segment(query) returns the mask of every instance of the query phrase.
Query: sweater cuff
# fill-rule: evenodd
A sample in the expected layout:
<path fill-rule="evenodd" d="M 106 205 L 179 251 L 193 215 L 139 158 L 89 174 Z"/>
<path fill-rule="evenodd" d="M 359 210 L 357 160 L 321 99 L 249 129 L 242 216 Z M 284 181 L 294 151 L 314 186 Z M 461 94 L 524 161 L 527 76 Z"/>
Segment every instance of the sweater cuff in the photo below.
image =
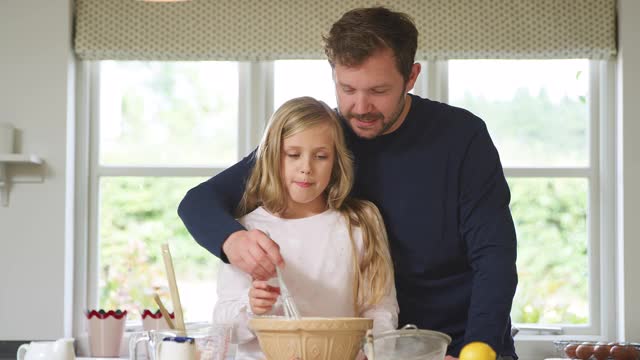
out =
<path fill-rule="evenodd" d="M 230 264 L 230 262 L 228 258 L 224 252 L 222 246 L 220 248 L 220 260 L 224 262 L 226 264 Z M 224 242 L 223 243 L 224 245 Z"/>
<path fill-rule="evenodd" d="M 230 262 L 228 258 L 223 249 L 224 244 L 228 239 L 231 235 L 239 231 L 246 230 L 245 228 L 240 225 L 240 223 L 236 223 L 238 226 L 238 228 L 235 228 L 231 231 L 227 233 L 222 242 L 220 245 L 219 254 L 220 254 L 219 258 L 226 264 L 230 264 Z"/>

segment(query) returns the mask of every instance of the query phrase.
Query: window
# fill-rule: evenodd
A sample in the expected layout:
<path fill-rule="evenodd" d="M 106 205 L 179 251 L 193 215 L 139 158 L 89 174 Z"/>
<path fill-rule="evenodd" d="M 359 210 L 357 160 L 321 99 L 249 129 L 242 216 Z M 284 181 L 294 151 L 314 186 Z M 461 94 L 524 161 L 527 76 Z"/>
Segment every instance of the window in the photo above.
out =
<path fill-rule="evenodd" d="M 557 168 L 561 167 L 582 168 L 589 166 L 589 111 L 587 101 L 589 90 L 589 63 L 585 60 L 501 61 L 495 60 L 477 60 L 473 61 L 450 61 L 448 66 L 449 78 L 449 103 L 468 109 L 484 119 L 499 150 L 504 168 Z"/>
<path fill-rule="evenodd" d="M 174 63 L 152 62 L 106 62 L 101 63 L 100 114 L 100 164 L 108 166 L 219 166 L 224 167 L 234 164 L 237 158 L 238 126 L 237 104 L 238 82 L 237 65 L 233 63 L 213 62 Z"/>
<path fill-rule="evenodd" d="M 95 131 L 92 174 L 95 184 L 93 219 L 98 247 L 94 278 L 99 280 L 92 291 L 102 307 L 129 306 L 134 312 L 141 307 L 154 307 L 150 295 L 154 291 L 161 291 L 168 300 L 159 244 L 170 241 L 187 320 L 208 320 L 215 300 L 216 259 L 193 241 L 176 215 L 176 207 L 186 190 L 238 160 L 256 146 L 269 115 L 288 98 L 306 95 L 321 99 L 334 108 L 336 103 L 330 65 L 323 60 L 287 60 L 271 62 L 234 63 L 230 62 L 100 62 L 99 126 Z M 483 118 L 499 151 L 512 194 L 511 207 L 518 235 L 518 267 L 520 280 L 512 311 L 512 320 L 528 334 L 554 334 L 607 336 L 613 281 L 611 240 L 603 236 L 612 225 L 603 193 L 608 174 L 604 164 L 610 144 L 603 136 L 610 132 L 604 110 L 610 101 L 606 63 L 586 60 L 459 60 L 424 63 L 414 93 L 465 108 Z"/>
<path fill-rule="evenodd" d="M 332 69 L 327 60 L 283 60 L 274 62 L 274 109 L 276 109 L 287 100 L 299 96 L 310 96 L 323 101 L 332 108 L 337 108 L 334 84 L 332 78 Z"/>
<path fill-rule="evenodd" d="M 171 309 L 170 299 L 164 265 L 160 250 L 161 243 L 170 244 L 186 321 L 209 321 L 215 299 L 215 284 L 218 261 L 192 239 L 177 216 L 176 208 L 187 190 L 239 159 L 238 64 L 231 62 L 126 62 L 104 61 L 96 65 L 99 70 L 99 106 L 97 126 L 92 128 L 94 137 L 91 175 L 93 186 L 92 203 L 97 252 L 93 265 L 97 284 L 91 288 L 90 302 L 104 308 L 119 308 L 129 310 L 129 320 L 138 320 L 141 309 L 157 309 L 152 295 L 157 292 Z"/>
<path fill-rule="evenodd" d="M 524 328 L 533 325 L 549 326 L 557 333 L 575 334 L 579 333 L 600 334 L 600 290 L 611 291 L 601 279 L 597 258 L 600 253 L 600 240 L 597 231 L 599 221 L 599 153 L 597 137 L 599 131 L 597 106 L 599 89 L 594 88 L 590 62 L 586 60 L 474 60 L 448 62 L 448 99 L 450 104 L 468 109 L 485 120 L 495 144 L 499 151 L 512 194 L 511 207 L 518 238 L 518 264 L 519 283 L 512 309 L 512 320 Z"/>

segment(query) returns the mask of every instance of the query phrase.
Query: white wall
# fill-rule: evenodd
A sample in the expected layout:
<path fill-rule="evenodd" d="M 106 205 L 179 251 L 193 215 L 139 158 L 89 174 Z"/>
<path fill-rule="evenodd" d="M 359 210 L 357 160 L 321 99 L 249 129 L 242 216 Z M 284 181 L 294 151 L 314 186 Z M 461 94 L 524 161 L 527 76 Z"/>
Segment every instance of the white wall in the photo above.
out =
<path fill-rule="evenodd" d="M 73 227 L 71 222 L 73 210 L 74 86 L 73 57 L 71 49 L 71 0 L 1 0 L 0 5 L 0 122 L 11 122 L 22 133 L 18 150 L 41 155 L 46 161 L 47 176 L 43 184 L 17 184 L 12 187 L 10 207 L 0 207 L 0 340 L 48 339 L 71 335 L 71 317 L 74 311 L 71 304 L 73 253 Z M 619 336 L 629 341 L 640 341 L 640 287 L 636 278 L 640 271 L 640 261 L 635 260 L 640 251 L 640 162 L 633 156 L 640 156 L 640 37 L 640 3 L 636 0 L 620 0 L 620 60 L 618 68 L 618 122 L 620 153 L 625 156 L 617 166 L 621 175 L 618 204 L 621 216 L 617 234 L 622 240 L 618 263 L 622 271 L 618 281 L 625 298 L 618 298 L 619 313 L 624 319 L 618 328 Z M 75 309 L 76 316 L 84 309 Z"/>
<path fill-rule="evenodd" d="M 71 0 L 1 0 L 0 5 L 0 122 L 11 122 L 20 134 L 17 150 L 42 156 L 46 162 L 46 180 L 42 183 L 12 185 L 9 207 L 0 207 L 0 340 L 49 339 L 70 335 L 71 294 L 72 246 L 73 228 L 68 225 L 73 208 L 69 190 L 73 188 L 73 176 L 69 177 L 68 168 L 73 169 L 73 152 L 68 152 L 68 146 L 73 148 L 74 61 L 71 50 Z M 17 175 L 27 173 L 33 169 L 20 167 L 9 171 Z"/>

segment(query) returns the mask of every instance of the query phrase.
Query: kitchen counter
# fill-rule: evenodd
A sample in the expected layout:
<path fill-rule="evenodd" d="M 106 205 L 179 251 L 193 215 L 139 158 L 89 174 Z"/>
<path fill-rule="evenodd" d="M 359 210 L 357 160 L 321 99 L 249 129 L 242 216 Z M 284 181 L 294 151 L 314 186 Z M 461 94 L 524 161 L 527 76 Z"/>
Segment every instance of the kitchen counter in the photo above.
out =
<path fill-rule="evenodd" d="M 102 358 L 84 357 L 76 357 L 76 360 L 117 360 L 128 359 L 126 358 Z M 16 360 L 16 357 L 11 357 L 13 358 L 0 358 L 0 360 Z"/>
<path fill-rule="evenodd" d="M 85 357 L 77 357 L 76 360 L 117 360 L 128 359 L 126 358 L 121 358 L 123 357 L 117 358 L 103 358 Z M 225 358 L 228 360 L 232 360 L 234 359 L 233 354 L 232 356 Z M 8 360 L 15 360 L 13 359 L 5 359 Z M 562 360 L 567 360 L 565 359 L 559 359 Z M 6 360 L 4 359 L 0 359 L 1 360 Z"/>
<path fill-rule="evenodd" d="M 88 357 L 76 357 L 76 360 L 118 360 L 129 359 L 125 357 L 113 358 L 106 358 Z M 234 355 L 230 355 L 225 359 L 228 360 L 232 360 L 234 359 Z M 15 358 L 13 359 L 4 359 L 0 358 L 0 360 L 15 360 Z M 560 359 L 563 360 L 567 360 L 565 359 Z"/>

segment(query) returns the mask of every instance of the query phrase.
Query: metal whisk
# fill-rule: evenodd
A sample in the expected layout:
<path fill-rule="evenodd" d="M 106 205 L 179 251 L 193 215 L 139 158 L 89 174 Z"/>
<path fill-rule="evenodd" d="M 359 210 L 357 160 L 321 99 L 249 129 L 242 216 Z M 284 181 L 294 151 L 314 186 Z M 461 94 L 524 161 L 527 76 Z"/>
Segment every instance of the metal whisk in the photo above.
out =
<path fill-rule="evenodd" d="M 297 307 L 286 286 L 282 276 L 280 268 L 276 267 L 278 281 L 280 286 L 282 302 L 283 303 L 284 311 L 286 317 L 292 319 L 300 319 L 300 315 Z"/>
<path fill-rule="evenodd" d="M 280 268 L 276 266 L 277 278 L 279 283 L 280 289 L 280 294 L 284 309 L 285 317 L 292 319 L 300 319 L 300 315 L 299 311 L 288 290 L 284 281 Z M 267 237 L 271 238 L 271 237 L 268 231 L 263 231 Z"/>

